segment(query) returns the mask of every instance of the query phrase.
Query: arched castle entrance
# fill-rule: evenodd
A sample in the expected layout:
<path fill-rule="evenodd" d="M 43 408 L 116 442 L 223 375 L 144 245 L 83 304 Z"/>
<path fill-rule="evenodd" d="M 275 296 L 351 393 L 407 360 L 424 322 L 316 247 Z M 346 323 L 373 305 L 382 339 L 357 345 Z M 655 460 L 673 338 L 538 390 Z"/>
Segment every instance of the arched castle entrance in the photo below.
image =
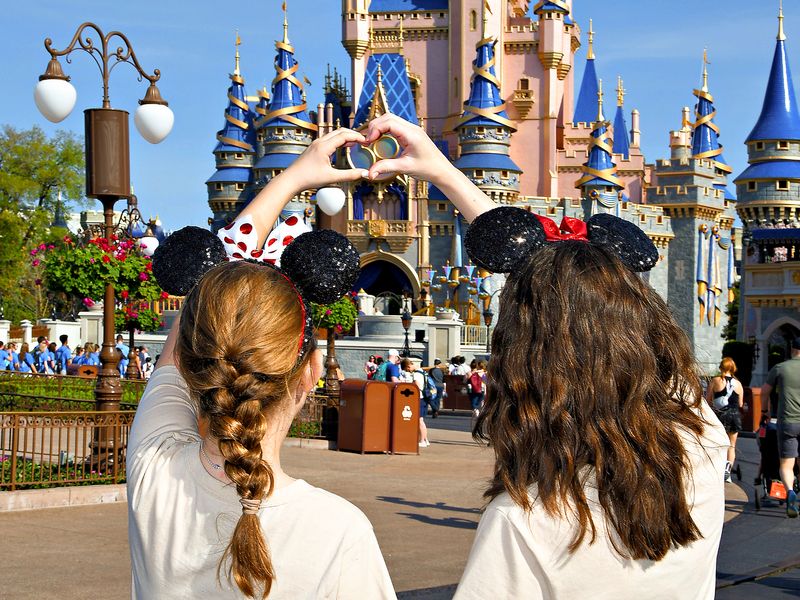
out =
<path fill-rule="evenodd" d="M 419 296 L 420 286 L 419 279 L 412 266 L 406 261 L 395 255 L 380 251 L 366 253 L 361 256 L 361 272 L 354 287 L 357 292 L 363 289 L 369 294 L 385 300 L 375 305 L 385 314 L 398 314 L 402 312 L 401 303 L 397 299 L 406 294 L 413 299 Z"/>

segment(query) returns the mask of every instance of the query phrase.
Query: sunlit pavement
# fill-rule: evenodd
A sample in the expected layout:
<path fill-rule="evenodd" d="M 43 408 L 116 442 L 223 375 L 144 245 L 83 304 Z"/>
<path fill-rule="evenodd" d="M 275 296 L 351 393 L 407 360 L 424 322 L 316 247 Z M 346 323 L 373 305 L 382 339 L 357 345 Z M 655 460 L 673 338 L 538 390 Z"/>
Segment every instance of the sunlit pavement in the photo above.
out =
<path fill-rule="evenodd" d="M 466 560 L 483 503 L 481 495 L 492 469 L 492 450 L 478 447 L 468 434 L 472 423 L 469 415 L 444 413 L 437 419 L 427 419 L 433 444 L 416 456 L 365 455 L 286 447 L 283 460 L 287 472 L 346 497 L 360 507 L 372 521 L 400 599 L 438 600 L 451 598 Z M 129 598 L 130 590 L 126 504 L 112 504 L 0 514 L 4 568 L 0 598 L 38 599 Z M 728 486 L 728 517 L 734 517 L 725 527 L 718 565 L 718 599 L 782 599 L 797 597 L 800 586 L 800 519 L 786 519 L 783 507 L 769 506 L 756 513 L 752 504 L 753 484 L 758 456 L 754 439 L 741 439 L 742 489 L 749 495 L 748 501 L 736 486 Z"/>

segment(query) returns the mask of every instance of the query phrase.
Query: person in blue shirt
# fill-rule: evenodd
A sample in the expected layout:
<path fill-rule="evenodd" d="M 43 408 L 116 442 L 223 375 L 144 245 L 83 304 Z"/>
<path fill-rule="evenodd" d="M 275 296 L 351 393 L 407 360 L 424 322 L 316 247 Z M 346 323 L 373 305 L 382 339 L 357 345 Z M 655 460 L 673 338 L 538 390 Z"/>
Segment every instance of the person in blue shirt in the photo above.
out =
<path fill-rule="evenodd" d="M 128 364 L 128 357 L 130 353 L 130 348 L 124 343 L 122 335 L 117 335 L 116 340 L 116 347 L 122 354 L 118 367 L 121 377 L 124 377 Z"/>
<path fill-rule="evenodd" d="M 4 342 L 0 341 L 0 370 L 5 370 L 9 369 L 10 361 L 8 350 L 6 348 Z"/>
<path fill-rule="evenodd" d="M 87 343 L 85 350 L 85 356 L 83 364 L 93 366 L 99 366 L 100 364 L 99 353 L 100 355 L 100 349 L 98 345 L 91 343 Z"/>
<path fill-rule="evenodd" d="M 388 365 L 386 368 L 386 382 L 397 382 L 401 381 L 400 376 L 400 366 L 399 368 L 400 359 L 399 352 L 395 349 L 390 349 L 388 353 Z"/>
<path fill-rule="evenodd" d="M 29 347 L 27 343 L 23 343 L 20 348 L 18 364 L 19 366 L 19 371 L 25 373 L 38 373 L 33 355 L 29 351 Z"/>
<path fill-rule="evenodd" d="M 62 334 L 59 338 L 61 345 L 55 352 L 54 358 L 56 366 L 56 372 L 66 376 L 67 373 L 67 367 L 71 362 L 72 352 L 67 344 L 68 340 L 68 336 L 66 334 Z"/>
<path fill-rule="evenodd" d="M 85 360 L 86 356 L 84 352 L 84 348 L 81 346 L 76 346 L 74 353 L 72 357 L 72 363 L 70 364 L 77 365 L 83 365 Z"/>
<path fill-rule="evenodd" d="M 16 350 L 17 347 L 15 342 L 10 342 L 6 347 L 8 354 L 8 362 L 9 360 L 8 370 L 13 371 L 19 371 L 19 356 Z"/>

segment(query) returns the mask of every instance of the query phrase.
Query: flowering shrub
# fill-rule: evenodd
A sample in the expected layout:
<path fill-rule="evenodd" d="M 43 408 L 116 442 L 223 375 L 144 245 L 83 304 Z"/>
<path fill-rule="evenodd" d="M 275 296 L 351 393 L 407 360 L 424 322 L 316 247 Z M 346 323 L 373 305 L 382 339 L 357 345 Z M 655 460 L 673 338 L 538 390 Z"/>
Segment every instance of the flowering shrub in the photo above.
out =
<path fill-rule="evenodd" d="M 353 300 L 353 294 L 348 294 L 331 304 L 323 305 L 312 303 L 313 317 L 313 322 L 315 326 L 329 329 L 333 329 L 337 333 L 342 333 L 351 329 L 354 324 L 358 314 L 357 309 Z"/>
<path fill-rule="evenodd" d="M 143 255 L 133 240 L 121 240 L 115 236 L 111 238 L 95 238 L 81 244 L 66 236 L 59 245 L 41 244 L 31 252 L 33 267 L 42 267 L 42 279 L 48 290 L 75 298 L 88 309 L 103 298 L 107 283 L 114 283 L 117 295 L 116 326 L 118 331 L 125 330 L 155 331 L 160 327 L 161 319 L 152 308 L 152 303 L 165 295 L 152 276 L 152 261 Z"/>

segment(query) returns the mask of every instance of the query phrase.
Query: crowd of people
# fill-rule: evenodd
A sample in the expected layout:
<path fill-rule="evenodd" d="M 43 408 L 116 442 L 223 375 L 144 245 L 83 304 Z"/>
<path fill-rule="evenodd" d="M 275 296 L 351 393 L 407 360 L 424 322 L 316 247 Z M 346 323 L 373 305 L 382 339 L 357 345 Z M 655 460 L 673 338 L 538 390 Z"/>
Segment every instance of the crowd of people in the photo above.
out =
<path fill-rule="evenodd" d="M 14 371 L 22 373 L 57 375 L 68 375 L 71 371 L 71 367 L 84 365 L 100 367 L 100 345 L 88 341 L 82 346 L 70 347 L 68 335 L 62 334 L 59 338 L 60 345 L 44 336 L 38 336 L 36 345 L 31 349 L 29 343 L 6 342 L 0 341 L 0 371 Z M 118 367 L 121 377 L 130 377 L 128 370 L 128 362 L 133 359 L 135 370 L 132 378 L 149 379 L 154 369 L 155 363 L 146 346 L 134 347 L 132 356 L 129 347 L 124 344 L 122 336 L 117 336 L 115 349 L 119 359 Z"/>

